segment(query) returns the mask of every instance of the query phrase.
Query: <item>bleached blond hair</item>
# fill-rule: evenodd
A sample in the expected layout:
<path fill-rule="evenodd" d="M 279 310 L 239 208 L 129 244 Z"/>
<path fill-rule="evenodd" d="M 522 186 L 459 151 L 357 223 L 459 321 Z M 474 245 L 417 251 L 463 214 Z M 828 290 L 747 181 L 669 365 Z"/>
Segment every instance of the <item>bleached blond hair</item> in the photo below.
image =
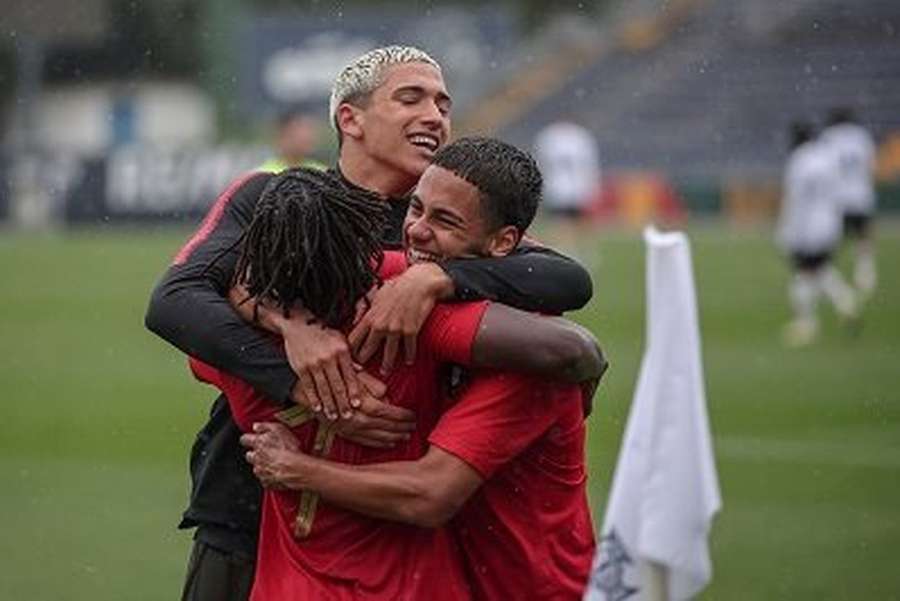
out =
<path fill-rule="evenodd" d="M 410 46 L 393 45 L 374 49 L 362 55 L 344 67 L 334 81 L 329 103 L 329 119 L 340 140 L 341 132 L 337 122 L 337 110 L 341 103 L 346 102 L 356 105 L 363 105 L 382 82 L 385 69 L 394 65 L 421 62 L 432 66 L 440 72 L 442 67 L 423 50 Z"/>

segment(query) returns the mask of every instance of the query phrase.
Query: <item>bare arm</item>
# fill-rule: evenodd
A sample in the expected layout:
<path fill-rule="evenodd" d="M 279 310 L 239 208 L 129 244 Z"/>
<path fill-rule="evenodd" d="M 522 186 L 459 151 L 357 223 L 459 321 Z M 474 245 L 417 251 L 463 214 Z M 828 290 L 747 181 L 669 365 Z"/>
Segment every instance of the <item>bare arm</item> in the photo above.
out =
<path fill-rule="evenodd" d="M 474 366 L 524 372 L 562 382 L 579 383 L 599 379 L 607 369 L 608 364 L 595 337 L 586 329 L 562 318 L 539 316 L 499 304 L 491 304 L 486 311 L 474 343 L 472 360 Z"/>
<path fill-rule="evenodd" d="M 347 465 L 309 456 L 292 449 L 280 439 L 291 434 L 280 424 L 257 424 L 254 433 L 244 435 L 240 441 L 248 448 L 247 459 L 254 465 L 254 472 L 266 485 L 298 490 L 303 489 L 316 491 L 326 500 L 347 509 L 377 518 L 408 523 L 425 527 L 438 527 L 450 519 L 483 482 L 481 476 L 465 462 L 435 446 L 431 446 L 425 456 L 418 460 L 362 465 Z"/>

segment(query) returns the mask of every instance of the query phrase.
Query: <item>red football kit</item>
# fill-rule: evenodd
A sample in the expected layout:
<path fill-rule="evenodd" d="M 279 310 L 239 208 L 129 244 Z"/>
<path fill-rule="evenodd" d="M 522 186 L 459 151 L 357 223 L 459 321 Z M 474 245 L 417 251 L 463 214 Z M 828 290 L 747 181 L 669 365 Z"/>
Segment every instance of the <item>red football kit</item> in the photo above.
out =
<path fill-rule="evenodd" d="M 428 441 L 463 460 L 478 472 L 486 481 L 454 518 L 452 526 L 463 551 L 473 598 L 479 601 L 580 601 L 588 578 L 595 547 L 593 529 L 586 493 L 586 474 L 584 454 L 585 428 L 578 386 L 553 384 L 531 377 L 503 372 L 477 372 L 457 402 L 443 415 Z"/>
<path fill-rule="evenodd" d="M 255 601 L 321 600 L 326 601 L 457 601 L 471 598 L 457 546 L 447 528 L 429 529 L 367 517 L 329 504 L 310 491 L 265 491 L 255 580 L 250 600 Z M 427 437 L 440 417 L 442 392 L 439 383 L 439 367 L 448 363 L 470 364 L 472 346 L 487 302 L 436 306 L 420 332 L 415 365 L 397 365 L 385 381 L 388 396 L 398 404 L 416 412 L 417 424 L 409 443 L 390 449 L 364 448 L 335 436 L 332 424 L 322 425 L 299 408 L 281 410 L 243 381 L 191 358 L 191 367 L 197 377 L 221 389 L 227 397 L 239 429 L 249 431 L 255 421 L 280 421 L 290 426 L 304 452 L 347 464 L 360 464 L 419 459 L 427 450 Z M 381 276 L 388 277 L 405 268 L 405 260 L 400 253 L 387 253 Z M 375 360 L 367 367 L 375 375 L 380 362 Z"/>

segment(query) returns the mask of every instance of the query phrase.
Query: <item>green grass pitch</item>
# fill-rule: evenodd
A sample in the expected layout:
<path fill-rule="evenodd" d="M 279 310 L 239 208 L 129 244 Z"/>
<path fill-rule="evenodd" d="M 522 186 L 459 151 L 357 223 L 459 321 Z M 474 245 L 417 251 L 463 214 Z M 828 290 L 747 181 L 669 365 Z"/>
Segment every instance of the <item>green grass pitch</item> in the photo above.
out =
<path fill-rule="evenodd" d="M 93 229 L 75 233 L 34 235 L 4 231 L 0 237 L 0 378 L 4 415 L 0 433 L 0 600 L 159 600 L 179 596 L 190 538 L 174 528 L 187 495 L 187 451 L 214 395 L 189 377 L 182 356 L 143 329 L 143 313 L 150 288 L 188 232 L 169 229 Z M 900 540 L 900 366 L 900 226 L 886 223 L 879 231 L 880 290 L 867 308 L 862 333 L 853 339 L 827 310 L 822 339 L 809 349 L 789 350 L 779 345 L 779 328 L 787 317 L 784 265 L 771 245 L 769 232 L 702 226 L 691 230 L 703 335 L 707 391 L 724 504 L 713 531 L 714 580 L 701 599 L 749 600 L 900 599 L 897 544 Z M 639 234 L 599 230 L 593 262 L 595 301 L 575 316 L 599 336 L 613 365 L 597 396 L 590 424 L 591 493 L 599 524 L 644 344 L 644 256 Z"/>

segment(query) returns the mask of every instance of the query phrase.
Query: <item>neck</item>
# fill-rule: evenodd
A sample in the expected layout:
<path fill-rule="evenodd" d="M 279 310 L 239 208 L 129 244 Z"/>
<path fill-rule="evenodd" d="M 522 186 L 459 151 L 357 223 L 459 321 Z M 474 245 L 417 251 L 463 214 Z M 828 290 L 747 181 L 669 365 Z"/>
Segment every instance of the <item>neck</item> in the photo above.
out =
<path fill-rule="evenodd" d="M 403 196 L 411 190 L 416 182 L 416 178 L 385 165 L 360 150 L 346 144 L 341 150 L 338 162 L 342 174 L 352 183 L 386 197 L 394 197 Z"/>

